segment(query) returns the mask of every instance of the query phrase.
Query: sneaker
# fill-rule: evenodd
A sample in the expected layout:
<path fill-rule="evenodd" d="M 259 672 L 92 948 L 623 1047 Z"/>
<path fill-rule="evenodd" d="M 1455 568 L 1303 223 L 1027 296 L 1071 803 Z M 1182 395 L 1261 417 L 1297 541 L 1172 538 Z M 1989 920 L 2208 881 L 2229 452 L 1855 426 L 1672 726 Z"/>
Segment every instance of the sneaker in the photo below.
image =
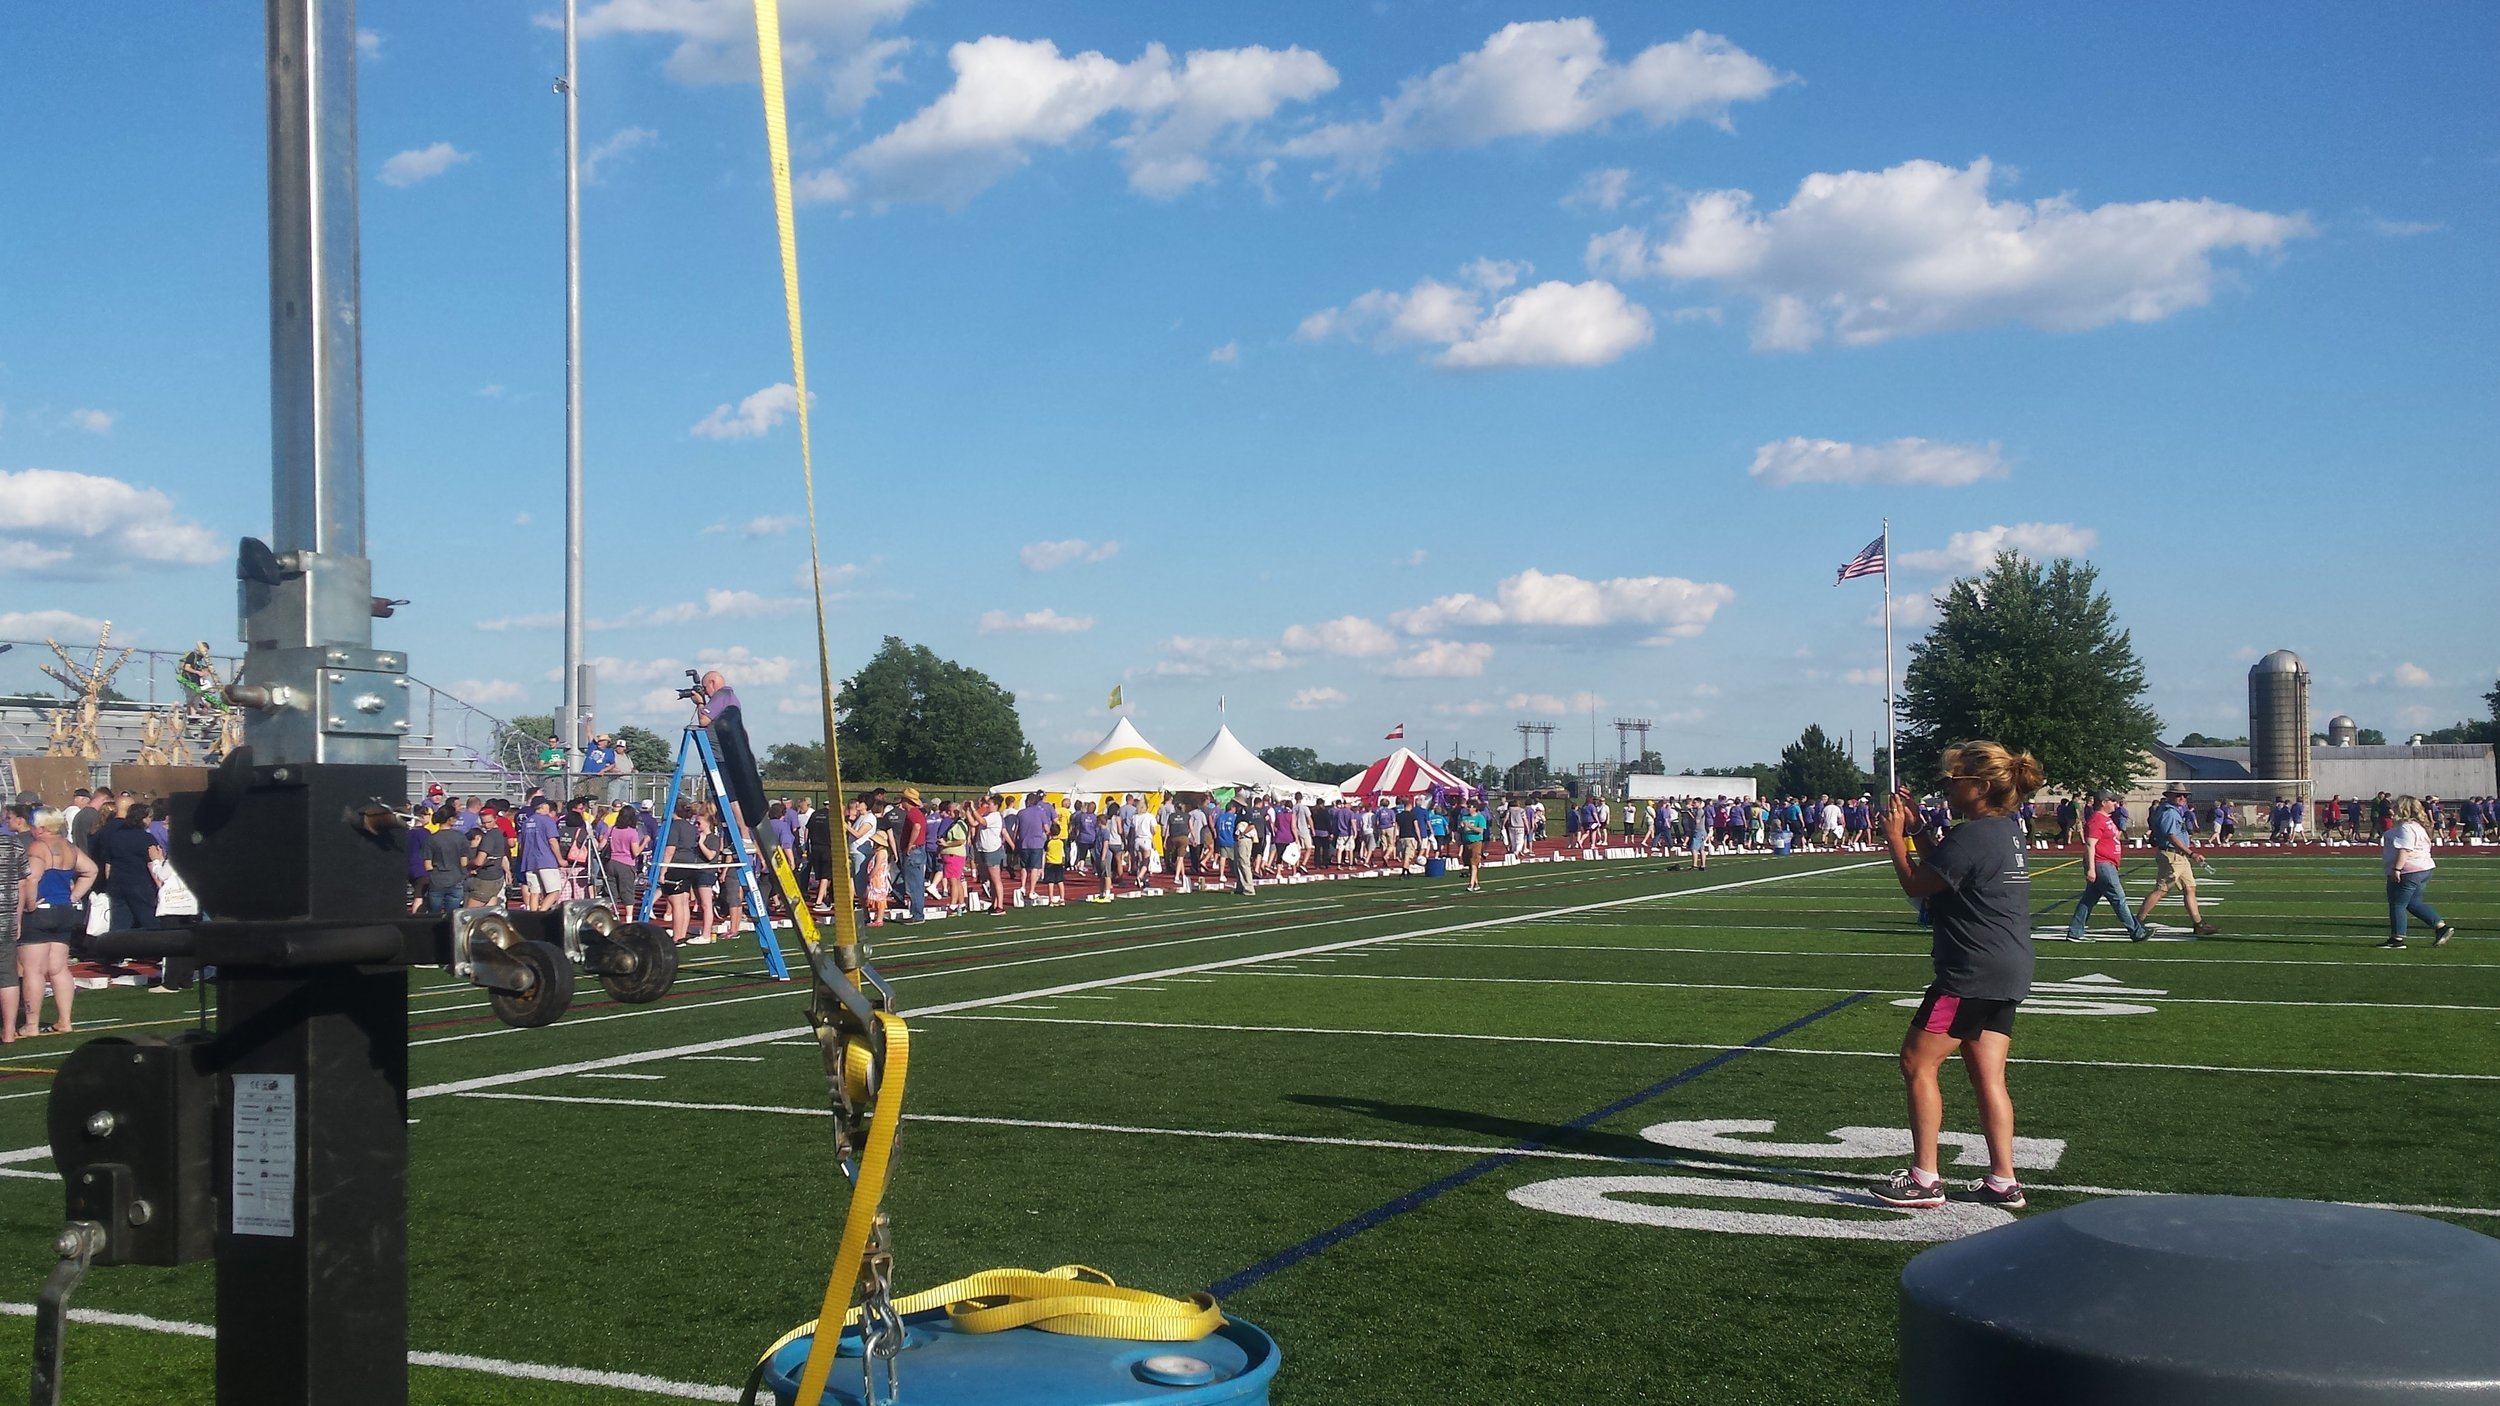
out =
<path fill-rule="evenodd" d="M 1991 1187 L 1983 1177 L 1968 1184 L 1966 1199 L 1981 1204 L 1994 1206 L 2008 1210 L 2021 1210 L 2028 1205 L 2022 1188 L 2018 1183 L 2000 1191 Z"/>
<path fill-rule="evenodd" d="M 2072 943 L 2087 943 L 2093 940 L 2088 934 L 2070 932 L 2065 935 L 2065 940 Z"/>
<path fill-rule="evenodd" d="M 2445 946 L 2453 938 L 2455 930 L 2453 924 L 2443 923 L 2435 926 L 2432 946 Z"/>
<path fill-rule="evenodd" d="M 2381 949 L 2404 949 L 2407 945 L 2403 937 L 2391 936 L 2376 946 Z"/>
<path fill-rule="evenodd" d="M 1875 1188 L 1870 1194 L 1887 1205 L 1900 1208 L 1936 1208 L 1946 1203 L 1943 1182 L 1920 1183 L 1907 1168 L 1892 1173 L 1888 1181 Z"/>
<path fill-rule="evenodd" d="M 2149 941 L 2151 937 L 2149 930 L 2141 925 L 2130 931 L 2130 941 L 2140 943 Z"/>
<path fill-rule="evenodd" d="M 2218 934 L 2218 929 L 2209 922 L 2200 921 L 2192 925 L 2191 932 L 2198 936 L 2208 936 Z"/>

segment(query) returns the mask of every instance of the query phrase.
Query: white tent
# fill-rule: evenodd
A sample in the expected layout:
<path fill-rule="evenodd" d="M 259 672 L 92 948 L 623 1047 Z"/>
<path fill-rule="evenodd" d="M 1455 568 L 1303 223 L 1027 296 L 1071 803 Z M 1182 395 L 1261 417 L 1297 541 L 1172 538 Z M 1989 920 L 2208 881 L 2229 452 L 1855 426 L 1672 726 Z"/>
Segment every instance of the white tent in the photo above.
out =
<path fill-rule="evenodd" d="M 1295 779 L 1257 757 L 1226 726 L 1221 726 L 1213 738 L 1183 765 L 1217 784 L 1256 789 L 1284 798 L 1298 793 L 1312 800 L 1333 802 L 1340 798 L 1338 786 Z"/>
<path fill-rule="evenodd" d="M 991 788 L 991 794 L 1024 794 L 1032 792 L 1089 796 L 1112 794 L 1210 790 L 1215 783 L 1151 746 L 1124 716 L 1099 743 L 1069 765 Z"/>

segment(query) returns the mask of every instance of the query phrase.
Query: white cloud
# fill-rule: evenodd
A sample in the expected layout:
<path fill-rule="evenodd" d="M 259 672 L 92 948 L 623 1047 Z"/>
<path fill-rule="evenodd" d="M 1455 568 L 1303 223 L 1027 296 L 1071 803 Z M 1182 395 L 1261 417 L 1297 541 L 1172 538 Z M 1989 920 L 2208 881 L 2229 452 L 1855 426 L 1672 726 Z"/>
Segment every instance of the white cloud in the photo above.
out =
<path fill-rule="evenodd" d="M 796 515 L 759 515 L 735 525 L 725 522 L 717 522 L 701 529 L 701 535 L 725 535 L 733 531 L 750 539 L 782 535 L 798 527 L 802 521 Z M 799 581 L 802 585 L 807 584 L 803 570 Z"/>
<path fill-rule="evenodd" d="M 1430 640 L 1414 653 L 1391 662 L 1383 671 L 1393 677 L 1428 677 L 1441 678 L 1481 676 L 1493 652 L 1493 646 L 1485 643 Z"/>
<path fill-rule="evenodd" d="M 2161 319 L 2212 300 L 2217 252 L 2271 253 L 2314 230 L 2306 216 L 2272 214 L 2208 199 L 2151 201 L 2084 208 L 2064 194 L 2031 202 L 1991 200 L 1992 162 L 1982 157 L 1964 169 L 1916 160 L 1886 170 L 1810 174 L 1786 205 L 1765 215 L 1741 189 L 1692 195 L 1663 239 L 1626 229 L 1592 238 L 1586 255 L 1591 270 L 1620 279 L 1640 274 L 1723 283 L 1760 301 L 1753 339 L 1758 350 L 1804 350 L 1831 336 L 1848 345 L 1868 345 L 1899 337 L 2011 322 L 2062 332 Z"/>
<path fill-rule="evenodd" d="M 1842 680 L 1849 685 L 1882 687 L 1887 681 L 1883 671 L 1879 669 L 1861 669 L 1846 670 Z"/>
<path fill-rule="evenodd" d="M 533 520 L 532 515 L 525 511 L 515 513 L 512 526 L 517 527 L 528 527 Z"/>
<path fill-rule="evenodd" d="M 115 424 L 116 416 L 111 412 L 87 408 L 71 410 L 66 418 L 72 427 L 91 433 L 100 435 L 109 433 Z"/>
<path fill-rule="evenodd" d="M 2373 232 L 2384 237 L 2397 238 L 2408 238 L 2441 231 L 2446 227 L 2440 222 L 2407 221 L 2380 219 L 2373 219 L 2370 223 Z"/>
<path fill-rule="evenodd" d="M 561 611 L 543 611 L 479 621 L 475 628 L 481 631 L 498 633 L 522 630 L 537 630 L 560 628 L 565 621 Z"/>
<path fill-rule="evenodd" d="M 1395 564 L 1404 567 L 1412 568 L 1422 566 L 1428 559 L 1428 553 L 1427 549 L 1419 547 L 1414 549 L 1404 557 L 1398 559 Z"/>
<path fill-rule="evenodd" d="M 1566 697 L 1544 692 L 1511 694 L 1503 705 L 1513 712 L 1533 714 L 1584 714 L 1605 705 L 1603 696 L 1587 691 L 1581 691 Z"/>
<path fill-rule="evenodd" d="M 1161 643 L 1165 652 L 1179 657 L 1158 662 L 1151 672 L 1158 676 L 1201 677 L 1219 673 L 1278 671 L 1294 662 L 1272 642 L 1250 639 L 1213 636 L 1171 636 Z"/>
<path fill-rule="evenodd" d="M 2437 715 L 2433 709 L 2425 705 L 2416 704 L 2404 707 L 2401 711 L 2406 720 L 2416 726 L 2428 726 Z"/>
<path fill-rule="evenodd" d="M 360 62 L 372 62 L 380 60 L 385 41 L 384 36 L 377 31 L 360 28 L 356 31 L 355 42 Z"/>
<path fill-rule="evenodd" d="M 1489 701 L 1479 699 L 1458 703 L 1434 703 L 1430 709 L 1436 716 L 1453 717 L 1480 717 L 1495 711 L 1495 705 Z"/>
<path fill-rule="evenodd" d="M 474 159 L 474 153 L 460 151 L 448 142 L 437 142 L 428 146 L 399 152 L 386 159 L 381 165 L 378 178 L 386 185 L 403 188 L 440 176 L 454 166 Z"/>
<path fill-rule="evenodd" d="M 1337 181 L 1374 177 L 1398 152 L 1475 147 L 1510 137 L 1549 138 L 1601 127 L 1621 118 L 1639 117 L 1652 129 L 1695 117 L 1725 125 L 1731 104 L 1760 99 L 1787 80 L 1763 62 L 1721 37 L 1696 30 L 1682 39 L 1653 45 L 1620 64 L 1607 60 L 1605 41 L 1594 21 L 1583 18 L 1507 24 L 1476 51 L 1404 83 L 1371 120 L 1326 125 L 1284 144 L 1288 155 L 1327 160 Z"/>
<path fill-rule="evenodd" d="M 1626 168 L 1607 168 L 1587 172 L 1571 191 L 1559 202 L 1566 209 L 1612 212 L 1623 206 L 1628 196 L 1632 173 Z"/>
<path fill-rule="evenodd" d="M 760 656 L 745 645 L 723 648 L 708 648 L 697 651 L 695 664 L 702 669 L 721 671 L 732 687 L 748 685 L 770 686 L 787 682 L 796 670 L 796 662 L 788 656 Z"/>
<path fill-rule="evenodd" d="M 2071 524 L 2030 522 L 1955 533 L 1943 549 L 1902 553 L 1897 562 L 1905 569 L 1976 575 L 1989 570 L 2000 552 L 2013 552 L 2028 558 L 2075 556 L 2088 551 L 2097 542 L 2097 533 Z"/>
<path fill-rule="evenodd" d="M 107 622 L 101 619 L 55 609 L 0 612 L 0 637 L 24 640 L 66 635 L 76 637 L 100 636 Z"/>
<path fill-rule="evenodd" d="M 2394 672 L 2394 680 L 2399 686 L 2413 688 L 2424 688 L 2434 686 L 2434 681 L 2431 675 L 2417 664 L 2408 661 L 2399 663 Z"/>
<path fill-rule="evenodd" d="M 1064 616 L 1048 607 L 1015 615 L 998 609 L 985 612 L 979 619 L 977 628 L 980 633 L 1072 633 L 1090 630 L 1096 621 L 1093 616 Z"/>
<path fill-rule="evenodd" d="M 1284 630 L 1281 643 L 1288 650 L 1357 657 L 1377 656 L 1395 652 L 1400 644 L 1391 631 L 1364 617 L 1349 615 L 1313 626 L 1295 625 Z"/>
<path fill-rule="evenodd" d="M 859 563 L 827 563 L 822 567 L 823 583 L 828 590 L 847 584 L 865 574 L 868 568 Z M 799 589 L 812 591 L 815 581 L 808 566 L 801 565 L 792 576 L 792 585 Z"/>
<path fill-rule="evenodd" d="M 138 487 L 114 478 L 50 469 L 34 468 L 0 472 L 0 574 L 93 577 L 123 575 L 136 565 L 204 565 L 225 559 L 226 549 L 199 524 L 176 516 L 172 500 L 160 490 Z"/>
<path fill-rule="evenodd" d="M 1442 596 L 1422 607 L 1392 613 L 1390 621 L 1411 635 L 1433 635 L 1456 629 L 1507 627 L 1585 630 L 1644 628 L 1657 631 L 1643 642 L 1664 644 L 1673 638 L 1697 636 L 1735 593 L 1727 585 L 1660 576 L 1612 578 L 1598 581 L 1529 569 L 1499 582 L 1493 600 L 1467 593 Z"/>
<path fill-rule="evenodd" d="M 893 61 L 911 46 L 902 39 L 871 39 L 872 30 L 904 17 L 916 0 L 784 0 L 780 6 L 784 78 L 789 85 L 824 87 L 828 109 L 838 113 L 855 112 L 881 84 L 898 75 Z M 677 39 L 662 67 L 669 79 L 685 84 L 755 83 L 759 72 L 752 7 L 741 0 L 601 0 L 584 8 L 577 20 L 578 33 L 587 41 L 618 35 L 645 35 Z"/>
<path fill-rule="evenodd" d="M 1286 705 L 1292 711 L 1310 711 L 1339 706 L 1349 701 L 1347 695 L 1333 686 L 1300 689 Z"/>
<path fill-rule="evenodd" d="M 1120 546 L 1117 541 L 1092 542 L 1084 539 L 1064 539 L 1027 544 L 1018 551 L 1019 560 L 1026 569 L 1035 572 L 1046 572 L 1070 565 L 1099 563 L 1117 555 Z"/>
<path fill-rule="evenodd" d="M 513 681 L 498 679 L 465 679 L 453 681 L 445 687 L 447 691 L 461 700 L 475 706 L 492 706 L 520 702 L 528 696 L 528 690 L 522 685 Z"/>
<path fill-rule="evenodd" d="M 1976 444 L 1903 438 L 1879 444 L 1858 444 L 1833 440 L 1792 437 L 1760 446 L 1748 471 L 1753 477 L 1780 486 L 1808 483 L 1958 485 L 2006 477 L 2010 470 L 1996 443 Z"/>
<path fill-rule="evenodd" d="M 599 184 L 602 167 L 644 146 L 656 143 L 660 134 L 654 129 L 637 126 L 630 126 L 620 130 L 582 155 L 579 176 L 584 184 Z"/>
<path fill-rule="evenodd" d="M 1229 341 L 1209 351 L 1208 358 L 1209 363 L 1221 365 L 1237 365 L 1240 360 L 1240 349 L 1238 341 Z"/>
<path fill-rule="evenodd" d="M 1278 51 L 1260 47 L 1189 52 L 1177 65 L 1162 44 L 1149 44 L 1137 60 L 1122 64 L 1094 50 L 1065 56 L 1050 39 L 1019 40 L 993 35 L 950 47 L 953 86 L 914 116 L 846 156 L 829 180 L 814 182 L 817 198 L 959 205 L 1031 160 L 1035 151 L 1094 141 L 1105 118 L 1126 117 L 1128 128 L 1109 143 L 1121 151 L 1132 191 L 1167 199 L 1214 179 L 1213 153 L 1273 116 L 1284 103 L 1306 101 L 1335 87 L 1338 74 L 1317 54 L 1297 47 Z"/>
<path fill-rule="evenodd" d="M 654 607 L 636 607 L 619 616 L 588 619 L 587 628 L 606 630 L 655 627 L 709 620 L 764 617 L 799 610 L 809 603 L 801 598 L 766 597 L 748 590 L 714 588 L 706 590 L 702 599 Z M 519 617 L 524 621 L 533 621 L 541 617 Z M 493 621 L 479 628 L 494 628 Z M 526 627 L 516 621 L 511 628 Z"/>
<path fill-rule="evenodd" d="M 692 436 L 720 440 L 728 440 L 761 437 L 793 416 L 797 408 L 797 394 L 793 385 L 785 382 L 772 385 L 746 396 L 734 406 L 723 403 L 688 430 Z"/>
<path fill-rule="evenodd" d="M 1693 685 L 1688 691 L 1690 696 L 1698 698 L 1717 698 L 1722 696 L 1722 687 L 1713 683 L 1704 682 Z"/>
<path fill-rule="evenodd" d="M 1434 344 L 1443 349 L 1428 359 L 1455 370 L 1513 366 L 1595 366 L 1608 364 L 1654 339 L 1650 313 L 1627 300 L 1615 286 L 1601 281 L 1573 284 L 1550 280 L 1501 298 L 1487 312 L 1484 300 L 1516 283 L 1532 266 L 1479 258 L 1465 267 L 1456 285 L 1427 277 L 1403 293 L 1380 289 L 1368 291 L 1343 305 L 1306 316 L 1296 331 L 1298 340 L 1367 339 L 1381 351 L 1407 344 Z"/>

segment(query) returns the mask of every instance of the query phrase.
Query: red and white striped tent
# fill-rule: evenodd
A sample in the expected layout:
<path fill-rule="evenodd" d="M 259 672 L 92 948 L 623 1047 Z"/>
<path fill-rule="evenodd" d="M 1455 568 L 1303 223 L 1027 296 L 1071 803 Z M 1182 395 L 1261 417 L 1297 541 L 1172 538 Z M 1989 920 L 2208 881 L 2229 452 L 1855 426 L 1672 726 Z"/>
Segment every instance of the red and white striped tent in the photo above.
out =
<path fill-rule="evenodd" d="M 1401 747 L 1374 763 L 1358 776 L 1341 783 L 1340 788 L 1347 795 L 1370 799 L 1385 796 L 1401 798 L 1427 794 L 1437 786 L 1454 795 L 1474 795 L 1476 790 L 1409 749 Z"/>

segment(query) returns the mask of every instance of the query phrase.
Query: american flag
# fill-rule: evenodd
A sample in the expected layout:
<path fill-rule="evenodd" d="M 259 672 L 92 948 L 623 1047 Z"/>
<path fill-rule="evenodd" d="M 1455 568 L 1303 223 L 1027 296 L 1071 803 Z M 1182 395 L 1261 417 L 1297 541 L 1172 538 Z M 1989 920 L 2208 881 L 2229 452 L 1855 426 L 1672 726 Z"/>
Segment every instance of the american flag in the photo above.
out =
<path fill-rule="evenodd" d="M 1405 736 L 1405 724 L 1401 722 L 1388 731 L 1383 740 L 1402 740 Z"/>
<path fill-rule="evenodd" d="M 1851 560 L 1839 568 L 1836 584 L 1858 577 L 1881 574 L 1886 571 L 1885 538 L 1880 535 Z"/>

